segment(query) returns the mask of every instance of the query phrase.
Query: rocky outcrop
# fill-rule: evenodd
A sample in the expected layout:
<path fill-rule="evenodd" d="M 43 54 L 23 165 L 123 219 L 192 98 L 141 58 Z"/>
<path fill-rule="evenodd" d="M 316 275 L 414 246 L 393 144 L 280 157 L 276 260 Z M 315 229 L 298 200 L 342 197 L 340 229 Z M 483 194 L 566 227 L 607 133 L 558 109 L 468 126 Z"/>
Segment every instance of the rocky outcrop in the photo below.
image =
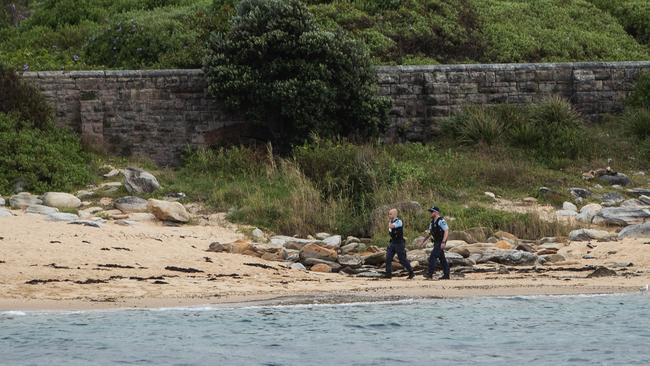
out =
<path fill-rule="evenodd" d="M 650 219 L 650 209 L 644 208 L 610 207 L 612 208 L 605 208 L 596 214 L 593 220 L 593 223 L 598 224 L 613 225 L 624 226 L 644 223 L 645 221 Z"/>
<path fill-rule="evenodd" d="M 601 241 L 614 240 L 618 237 L 615 233 L 611 233 L 607 231 L 602 230 L 588 229 L 577 229 L 579 230 L 574 230 L 569 233 L 569 240 L 574 241 L 584 241 L 597 240 Z"/>
<path fill-rule="evenodd" d="M 141 169 L 133 168 L 129 167 L 124 170 L 125 181 L 124 185 L 127 191 L 131 194 L 135 194 L 152 193 L 160 188 L 160 185 L 157 180 L 155 176 L 148 172 Z"/>
<path fill-rule="evenodd" d="M 148 201 L 144 199 L 138 197 L 132 196 L 122 197 L 115 200 L 113 204 L 115 208 L 125 213 L 141 213 L 148 212 Z"/>
<path fill-rule="evenodd" d="M 156 218 L 162 221 L 170 221 L 175 222 L 186 223 L 190 221 L 191 217 L 182 204 L 178 202 L 171 202 L 153 199 L 148 200 L 148 210 L 152 212 Z"/>
<path fill-rule="evenodd" d="M 650 238 L 650 223 L 643 223 L 645 224 L 631 225 L 626 227 L 618 233 L 618 239 L 631 238 Z"/>
<path fill-rule="evenodd" d="M 43 203 L 41 199 L 36 196 L 31 194 L 27 192 L 22 192 L 17 194 L 10 197 L 9 202 L 10 206 L 15 209 L 23 209 L 31 205 L 35 205 Z"/>

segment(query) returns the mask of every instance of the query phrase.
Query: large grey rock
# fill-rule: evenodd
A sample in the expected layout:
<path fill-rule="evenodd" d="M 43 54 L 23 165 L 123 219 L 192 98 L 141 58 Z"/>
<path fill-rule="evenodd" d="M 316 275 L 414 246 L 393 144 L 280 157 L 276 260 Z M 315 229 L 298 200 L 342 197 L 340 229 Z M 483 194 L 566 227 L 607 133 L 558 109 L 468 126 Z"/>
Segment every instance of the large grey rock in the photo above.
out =
<path fill-rule="evenodd" d="M 578 210 L 577 206 L 574 204 L 570 202 L 567 202 L 565 201 L 562 206 L 562 210 L 577 212 Z"/>
<path fill-rule="evenodd" d="M 342 239 L 341 235 L 333 235 L 322 240 L 324 245 L 331 248 L 339 248 L 341 245 Z"/>
<path fill-rule="evenodd" d="M 0 206 L 5 206 L 6 204 L 5 200 L 1 195 L 0 197 Z"/>
<path fill-rule="evenodd" d="M 603 241 L 610 240 L 615 240 L 617 236 L 615 233 L 607 232 L 609 231 L 590 229 L 577 229 L 579 230 L 574 230 L 569 233 L 569 240 L 574 241 L 580 241 L 599 240 Z"/>
<path fill-rule="evenodd" d="M 283 245 L 286 249 L 295 249 L 299 250 L 306 245 L 312 243 L 321 244 L 322 242 L 318 240 L 296 238 L 288 236 L 276 235 L 278 236 L 272 236 L 269 241 L 270 243 Z"/>
<path fill-rule="evenodd" d="M 628 189 L 627 192 L 632 194 L 641 196 L 642 195 L 650 196 L 650 189 L 646 188 L 635 188 L 633 189 Z"/>
<path fill-rule="evenodd" d="M 643 223 L 645 224 L 631 225 L 626 227 L 618 233 L 618 239 L 629 238 L 646 238 L 650 237 L 650 223 Z"/>
<path fill-rule="evenodd" d="M 28 213 L 47 215 L 54 213 L 59 212 L 59 209 L 55 207 L 51 207 L 42 205 L 31 205 L 26 208 L 25 212 Z"/>
<path fill-rule="evenodd" d="M 603 207 L 599 204 L 592 203 L 586 205 L 581 208 L 580 212 L 576 217 L 577 220 L 584 223 L 591 223 L 593 219 L 593 218 Z"/>
<path fill-rule="evenodd" d="M 383 273 L 375 271 L 366 271 L 356 274 L 357 277 L 366 278 L 383 278 L 385 275 Z"/>
<path fill-rule="evenodd" d="M 315 238 L 319 240 L 323 240 L 324 239 L 331 236 L 331 234 L 323 232 L 321 232 L 316 234 L 315 233 Z"/>
<path fill-rule="evenodd" d="M 577 216 L 577 212 L 572 210 L 558 210 L 557 212 L 556 210 L 556 215 L 558 218 L 565 217 L 573 217 Z"/>
<path fill-rule="evenodd" d="M 606 192 L 602 197 L 602 201 L 612 203 L 613 205 L 618 204 L 619 204 L 625 200 L 625 197 L 619 192 Z"/>
<path fill-rule="evenodd" d="M 48 192 L 43 195 L 42 200 L 44 205 L 57 208 L 64 209 L 71 209 L 78 208 L 81 204 L 81 200 L 72 194 L 60 192 Z"/>
<path fill-rule="evenodd" d="M 66 222 L 75 221 L 79 219 L 79 217 L 78 216 L 74 214 L 68 213 L 54 212 L 56 213 L 51 213 L 47 215 L 49 220 L 52 221 L 61 221 Z"/>
<path fill-rule="evenodd" d="M 533 265 L 537 260 L 537 255 L 525 251 L 513 250 L 505 250 L 493 249 L 485 252 L 475 261 L 478 263 L 493 262 L 508 265 Z M 469 259 L 473 259 L 471 255 Z"/>
<path fill-rule="evenodd" d="M 341 247 L 341 253 L 344 254 L 352 253 L 357 252 L 361 252 L 365 251 L 367 248 L 366 244 L 354 242 Z"/>
<path fill-rule="evenodd" d="M 169 221 L 185 223 L 189 222 L 191 217 L 182 204 L 178 202 L 170 202 L 153 199 L 148 200 L 148 208 L 153 214 L 156 218 L 162 221 Z"/>
<path fill-rule="evenodd" d="M 620 173 L 616 173 L 615 175 L 603 175 L 597 178 L 600 182 L 605 183 L 612 185 L 618 185 L 625 186 L 631 183 L 630 179 L 624 174 Z"/>
<path fill-rule="evenodd" d="M 593 223 L 598 224 L 604 224 L 624 226 L 639 224 L 643 223 L 650 218 L 650 209 L 640 208 L 614 207 L 609 208 L 605 208 L 596 214 L 593 220 Z"/>
<path fill-rule="evenodd" d="M 640 200 L 638 199 L 629 199 L 620 203 L 620 207 L 633 208 L 648 208 L 647 205 Z"/>
<path fill-rule="evenodd" d="M 563 262 L 566 260 L 565 257 L 559 254 L 551 254 L 547 255 L 542 255 L 538 257 L 538 262 L 543 265 L 554 263 Z"/>
<path fill-rule="evenodd" d="M 140 169 L 134 168 L 129 167 L 124 170 L 125 181 L 124 185 L 127 191 L 131 194 L 136 194 L 151 193 L 159 189 L 160 185 L 157 180 L 155 176 L 148 172 Z"/>
<path fill-rule="evenodd" d="M 15 209 L 22 209 L 27 207 L 31 205 L 42 204 L 42 200 L 38 198 L 38 197 L 27 192 L 22 192 L 17 194 L 10 197 L 9 202 L 10 206 Z"/>
<path fill-rule="evenodd" d="M 361 256 L 357 255 L 340 255 L 338 258 L 338 263 L 344 266 L 355 268 L 361 267 L 363 264 L 363 259 Z"/>
<path fill-rule="evenodd" d="M 571 194 L 576 198 L 586 198 L 592 195 L 592 192 L 586 189 L 577 187 L 573 187 L 568 189 Z"/>
<path fill-rule="evenodd" d="M 303 264 L 299 263 L 292 263 L 290 267 L 291 269 L 295 270 L 299 270 L 306 271 L 306 267 Z"/>
<path fill-rule="evenodd" d="M 264 233 L 261 229 L 257 228 L 254 228 L 251 233 L 252 237 L 257 240 L 261 240 L 265 239 L 265 237 Z"/>
<path fill-rule="evenodd" d="M 645 195 L 641 195 L 639 198 L 639 201 L 646 205 L 650 205 L 650 196 Z"/>
<path fill-rule="evenodd" d="M 9 210 L 2 208 L 0 208 L 0 217 L 12 217 L 13 215 Z"/>
<path fill-rule="evenodd" d="M 603 266 L 600 266 L 593 272 L 586 277 L 588 278 L 607 277 L 616 276 L 616 272 L 615 271 Z"/>
<path fill-rule="evenodd" d="M 148 212 L 148 201 L 142 198 L 137 197 L 133 196 L 127 196 L 116 199 L 113 204 L 115 208 L 125 213 L 139 213 Z"/>

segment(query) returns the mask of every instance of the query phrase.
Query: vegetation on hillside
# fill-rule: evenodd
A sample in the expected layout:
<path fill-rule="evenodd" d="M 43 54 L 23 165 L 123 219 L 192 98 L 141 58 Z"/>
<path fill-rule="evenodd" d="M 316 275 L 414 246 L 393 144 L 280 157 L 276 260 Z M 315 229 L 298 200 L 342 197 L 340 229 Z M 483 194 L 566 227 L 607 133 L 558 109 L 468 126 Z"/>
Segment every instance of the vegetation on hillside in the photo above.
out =
<path fill-rule="evenodd" d="M 398 64 L 527 62 L 618 60 L 648 60 L 648 4 L 643 0 L 604 1 L 598 0 L 545 0 L 533 1 L 515 0 L 305 0 L 316 21 L 328 30 L 345 33 L 366 45 L 375 64 Z M 1 0 L 0 5 L 0 60 L 15 69 L 43 70 L 121 68 L 200 68 L 205 45 L 211 31 L 229 29 L 238 0 Z M 16 11 L 8 11 L 11 4 L 17 7 Z"/>

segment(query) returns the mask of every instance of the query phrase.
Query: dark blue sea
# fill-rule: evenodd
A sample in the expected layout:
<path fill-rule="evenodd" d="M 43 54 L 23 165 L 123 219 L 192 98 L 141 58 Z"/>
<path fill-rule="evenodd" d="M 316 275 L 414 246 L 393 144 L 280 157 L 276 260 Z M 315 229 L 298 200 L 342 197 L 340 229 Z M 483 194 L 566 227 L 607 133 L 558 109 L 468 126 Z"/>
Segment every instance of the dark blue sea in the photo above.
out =
<path fill-rule="evenodd" d="M 650 365 L 650 296 L 641 294 L 622 295 L 502 297 L 490 297 L 346 304 L 236 307 L 216 307 L 66 312 L 33 312 L 13 311 L 0 313 L 0 365 L 409 365 Z"/>

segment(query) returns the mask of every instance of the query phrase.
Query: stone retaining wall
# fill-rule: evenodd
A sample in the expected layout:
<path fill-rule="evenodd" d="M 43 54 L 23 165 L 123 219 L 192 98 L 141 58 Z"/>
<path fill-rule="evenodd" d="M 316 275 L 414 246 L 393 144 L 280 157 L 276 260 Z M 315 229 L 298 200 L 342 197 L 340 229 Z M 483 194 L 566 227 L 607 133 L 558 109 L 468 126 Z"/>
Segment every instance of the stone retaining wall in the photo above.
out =
<path fill-rule="evenodd" d="M 221 110 L 219 101 L 209 96 L 202 70 L 151 70 L 147 71 L 110 71 L 32 72 L 22 75 L 38 86 L 55 108 L 57 123 L 62 126 L 69 126 L 80 133 L 85 143 L 100 150 L 122 155 L 143 155 L 163 165 L 176 164 L 186 146 L 214 145 L 245 139 L 263 139 L 264 129 L 246 122 L 243 118 L 225 113 Z M 377 68 L 380 93 L 392 99 L 391 122 L 385 138 L 390 141 L 426 141 L 435 136 L 439 121 L 449 116 L 467 104 L 530 103 L 552 95 L 559 95 L 571 101 L 581 113 L 593 120 L 606 113 L 614 113 L 622 110 L 624 97 L 631 91 L 640 71 L 650 71 L 650 62 L 617 62 L 611 63 L 503 64 L 475 65 L 392 66 Z"/>

